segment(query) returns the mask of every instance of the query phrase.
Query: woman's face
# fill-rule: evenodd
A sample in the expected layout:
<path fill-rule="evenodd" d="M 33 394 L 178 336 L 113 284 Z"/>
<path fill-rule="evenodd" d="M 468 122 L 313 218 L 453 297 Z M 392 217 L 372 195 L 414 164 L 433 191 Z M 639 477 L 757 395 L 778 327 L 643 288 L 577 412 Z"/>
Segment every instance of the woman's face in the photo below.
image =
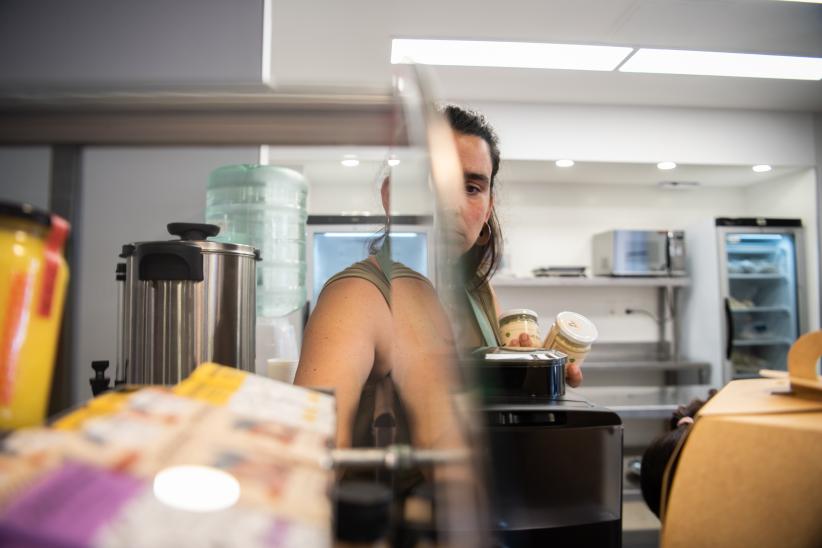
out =
<path fill-rule="evenodd" d="M 477 136 L 455 133 L 457 149 L 463 172 L 464 184 L 464 197 L 461 201 L 457 223 L 457 229 L 461 243 L 461 252 L 465 253 L 473 247 L 481 231 L 491 216 L 493 205 L 493 200 L 491 194 L 491 179 L 493 167 L 489 147 L 485 140 Z"/>

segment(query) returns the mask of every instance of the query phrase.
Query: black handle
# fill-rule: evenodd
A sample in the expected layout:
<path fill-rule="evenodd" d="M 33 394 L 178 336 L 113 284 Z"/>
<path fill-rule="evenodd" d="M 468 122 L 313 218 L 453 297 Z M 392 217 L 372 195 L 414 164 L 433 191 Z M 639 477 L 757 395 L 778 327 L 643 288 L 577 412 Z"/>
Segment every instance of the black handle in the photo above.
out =
<path fill-rule="evenodd" d="M 732 345 L 734 331 L 733 316 L 730 304 L 730 298 L 725 297 L 725 301 L 726 325 L 727 329 L 726 346 L 726 359 L 731 359 L 733 343 Z"/>
<path fill-rule="evenodd" d="M 109 365 L 109 361 L 105 360 L 92 362 L 92 367 L 95 372 L 95 376 L 89 379 L 93 395 L 96 396 L 106 391 L 110 388 L 110 378 L 105 376 L 105 372 Z"/>
<path fill-rule="evenodd" d="M 205 240 L 209 237 L 213 237 L 218 235 L 220 231 L 220 227 L 212 224 L 196 223 L 175 222 L 167 224 L 167 229 L 170 234 L 180 236 L 181 240 Z"/>
<path fill-rule="evenodd" d="M 200 248 L 195 245 L 172 242 L 162 242 L 160 243 L 144 244 L 137 247 L 136 256 L 138 279 L 142 281 L 203 281 L 203 261 Z"/>

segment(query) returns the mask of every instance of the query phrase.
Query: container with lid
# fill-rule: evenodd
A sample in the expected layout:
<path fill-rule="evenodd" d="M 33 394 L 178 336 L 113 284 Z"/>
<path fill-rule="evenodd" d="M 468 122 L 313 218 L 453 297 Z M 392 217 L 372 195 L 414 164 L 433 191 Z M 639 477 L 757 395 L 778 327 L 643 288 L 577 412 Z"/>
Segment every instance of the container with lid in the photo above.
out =
<path fill-rule="evenodd" d="M 281 317 L 301 308 L 306 303 L 306 230 L 308 182 L 300 172 L 282 166 L 241 164 L 220 167 L 210 174 L 207 191 L 206 222 L 220 226 L 221 232 L 215 240 L 250 245 L 260 250 L 263 258 L 257 269 L 258 316 L 268 318 Z"/>
<path fill-rule="evenodd" d="M 0 201 L 0 430 L 39 424 L 45 419 L 68 279 L 68 269 L 63 256 L 63 248 L 69 233 L 69 224 L 59 216 L 34 208 L 30 205 Z"/>
<path fill-rule="evenodd" d="M 493 347 L 486 347 L 475 350 L 470 359 L 463 366 L 470 368 L 470 375 L 480 383 L 482 394 L 489 399 L 503 399 L 511 402 L 511 398 L 542 399 L 555 399 L 565 395 L 565 374 L 566 354 L 555 350 Z"/>
<path fill-rule="evenodd" d="M 122 364 L 125 378 L 116 380 L 137 384 L 174 384 L 182 380 L 200 363 L 210 361 L 248 371 L 254 371 L 256 280 L 256 263 L 260 256 L 255 248 L 247 245 L 218 242 L 207 240 L 220 232 L 216 225 L 189 223 L 170 223 L 167 230 L 181 239 L 167 241 L 141 242 L 125 245 L 121 255 L 126 261 L 122 321 Z"/>
<path fill-rule="evenodd" d="M 567 355 L 567 361 L 568 365 L 574 364 L 581 365 L 598 336 L 598 332 L 595 325 L 586 317 L 574 312 L 565 311 L 558 313 L 543 344 L 545 348 L 557 350 Z"/>
<path fill-rule="evenodd" d="M 540 339 L 538 320 L 538 315 L 535 311 L 528 309 L 513 309 L 502 313 L 499 317 L 499 329 L 502 346 L 510 346 L 512 341 L 517 341 L 517 346 L 521 334 L 524 333 L 528 334 L 533 342 L 533 346 L 537 346 Z"/>

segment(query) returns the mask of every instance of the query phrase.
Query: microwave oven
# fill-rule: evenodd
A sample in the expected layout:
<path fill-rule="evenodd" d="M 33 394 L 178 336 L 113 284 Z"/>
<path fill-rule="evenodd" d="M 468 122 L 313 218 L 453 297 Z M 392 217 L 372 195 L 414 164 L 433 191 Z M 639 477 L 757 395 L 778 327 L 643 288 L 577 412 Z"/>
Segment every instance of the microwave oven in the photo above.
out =
<path fill-rule="evenodd" d="M 593 235 L 593 273 L 598 276 L 685 276 L 685 248 L 684 231 L 629 230 L 613 230 Z"/>

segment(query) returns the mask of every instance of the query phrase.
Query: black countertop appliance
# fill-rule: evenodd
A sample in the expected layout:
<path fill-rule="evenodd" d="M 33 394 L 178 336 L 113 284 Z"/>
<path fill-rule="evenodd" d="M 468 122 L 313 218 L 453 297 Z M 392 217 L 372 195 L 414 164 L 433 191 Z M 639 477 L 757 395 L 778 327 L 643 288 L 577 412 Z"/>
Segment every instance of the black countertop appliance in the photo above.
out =
<path fill-rule="evenodd" d="M 623 425 L 617 413 L 592 404 L 564 386 L 565 355 L 551 350 L 519 351 L 499 349 L 481 349 L 475 353 L 472 370 L 484 393 L 482 412 L 486 421 L 489 450 L 488 455 L 489 500 L 492 533 L 497 545 L 509 547 L 531 546 L 572 547 L 621 547 Z"/>

